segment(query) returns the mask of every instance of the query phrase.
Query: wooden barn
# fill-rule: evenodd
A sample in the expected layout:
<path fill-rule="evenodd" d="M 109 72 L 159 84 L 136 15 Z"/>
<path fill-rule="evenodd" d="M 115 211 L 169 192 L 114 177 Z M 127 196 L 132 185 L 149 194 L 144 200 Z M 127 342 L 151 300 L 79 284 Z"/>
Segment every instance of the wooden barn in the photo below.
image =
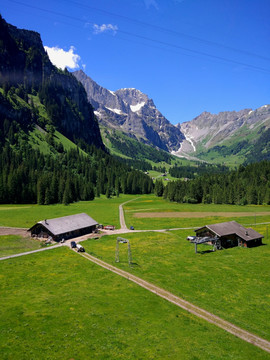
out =
<path fill-rule="evenodd" d="M 31 232 L 31 236 L 35 236 L 45 238 L 51 237 L 54 241 L 59 241 L 63 239 L 68 239 L 84 235 L 93 232 L 96 228 L 98 224 L 97 222 L 85 213 L 73 215 L 52 219 L 46 219 L 37 223 L 28 230 Z"/>
<path fill-rule="evenodd" d="M 263 235 L 262 235 L 251 228 L 246 228 L 234 221 L 229 221 L 231 222 L 227 222 L 210 225 L 206 225 L 200 228 L 195 230 L 197 237 L 219 237 L 220 241 L 222 247 L 227 248 L 237 246 L 252 247 L 262 245 L 262 241 Z"/>

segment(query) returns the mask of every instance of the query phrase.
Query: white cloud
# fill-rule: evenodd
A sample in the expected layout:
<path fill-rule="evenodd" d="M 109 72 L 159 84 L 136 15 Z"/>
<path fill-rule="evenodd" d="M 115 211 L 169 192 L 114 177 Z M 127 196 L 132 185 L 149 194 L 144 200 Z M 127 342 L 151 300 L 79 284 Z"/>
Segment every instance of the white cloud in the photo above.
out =
<path fill-rule="evenodd" d="M 108 31 L 112 31 L 114 35 L 115 35 L 118 29 L 117 25 L 108 24 L 104 24 L 100 25 L 94 24 L 93 26 L 94 32 L 94 34 L 98 34 L 103 33 Z"/>
<path fill-rule="evenodd" d="M 59 68 L 64 69 L 67 67 L 71 69 L 76 69 L 80 67 L 79 62 L 81 58 L 79 55 L 74 53 L 75 49 L 75 47 L 71 46 L 69 50 L 67 51 L 56 46 L 57 47 L 52 47 L 44 46 L 45 50 L 46 50 L 51 61 L 55 66 Z"/>

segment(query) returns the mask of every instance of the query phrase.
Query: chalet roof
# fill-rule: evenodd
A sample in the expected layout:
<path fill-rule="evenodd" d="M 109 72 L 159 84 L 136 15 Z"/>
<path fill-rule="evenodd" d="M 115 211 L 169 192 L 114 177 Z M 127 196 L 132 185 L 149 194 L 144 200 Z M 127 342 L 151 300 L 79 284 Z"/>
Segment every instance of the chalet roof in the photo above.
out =
<path fill-rule="evenodd" d="M 262 235 L 251 228 L 246 228 L 238 223 L 234 221 L 229 221 L 231 222 L 227 222 L 210 225 L 207 225 L 199 229 L 195 230 L 196 231 L 201 229 L 206 228 L 213 232 L 218 236 L 220 237 L 235 234 L 241 238 L 246 241 L 252 240 L 259 239 L 263 238 L 263 235 Z"/>
<path fill-rule="evenodd" d="M 40 221 L 31 228 L 28 230 L 30 230 L 38 224 L 42 225 L 49 231 L 54 235 L 58 235 L 73 231 L 79 229 L 81 229 L 96 225 L 98 225 L 98 223 L 93 219 L 85 213 L 81 213 L 79 214 L 73 215 L 52 219 L 48 219 Z"/>

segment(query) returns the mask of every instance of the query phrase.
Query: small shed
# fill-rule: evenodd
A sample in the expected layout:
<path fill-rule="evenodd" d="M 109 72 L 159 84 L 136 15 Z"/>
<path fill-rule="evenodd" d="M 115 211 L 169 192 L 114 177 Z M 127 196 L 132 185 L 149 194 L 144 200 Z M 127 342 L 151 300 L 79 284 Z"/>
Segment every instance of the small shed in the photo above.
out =
<path fill-rule="evenodd" d="M 197 237 L 219 237 L 220 241 L 222 247 L 227 248 L 237 246 L 252 247 L 262 245 L 262 241 L 263 235 L 262 235 L 251 228 L 246 228 L 235 221 L 226 222 L 210 225 L 206 225 L 200 228 L 195 230 Z"/>
<path fill-rule="evenodd" d="M 97 222 L 85 213 L 80 214 L 73 215 L 57 218 L 51 219 L 47 219 L 40 221 L 31 227 L 28 231 L 30 231 L 32 236 L 42 237 L 45 238 L 52 237 L 53 240 L 58 241 L 63 239 L 68 239 L 94 232 L 98 224 Z"/>

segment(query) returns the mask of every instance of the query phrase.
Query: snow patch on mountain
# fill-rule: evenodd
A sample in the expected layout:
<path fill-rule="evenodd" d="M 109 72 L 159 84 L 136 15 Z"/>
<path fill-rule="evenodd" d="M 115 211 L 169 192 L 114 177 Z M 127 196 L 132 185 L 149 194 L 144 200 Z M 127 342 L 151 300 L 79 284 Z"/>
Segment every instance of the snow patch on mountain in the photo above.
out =
<path fill-rule="evenodd" d="M 102 113 L 98 111 L 94 111 L 94 113 L 97 117 L 102 116 Z"/>
<path fill-rule="evenodd" d="M 185 135 L 186 139 L 191 145 L 194 151 L 195 152 L 196 152 L 196 148 L 194 143 L 191 137 L 187 135 L 186 136 Z"/>
<path fill-rule="evenodd" d="M 107 107 L 106 107 L 109 111 L 113 112 L 119 115 L 123 114 L 123 112 L 119 109 L 114 109 Z"/>
<path fill-rule="evenodd" d="M 145 104 L 145 102 L 140 102 L 142 103 L 138 103 L 137 105 L 130 105 L 131 111 L 134 112 L 138 112 Z"/>

